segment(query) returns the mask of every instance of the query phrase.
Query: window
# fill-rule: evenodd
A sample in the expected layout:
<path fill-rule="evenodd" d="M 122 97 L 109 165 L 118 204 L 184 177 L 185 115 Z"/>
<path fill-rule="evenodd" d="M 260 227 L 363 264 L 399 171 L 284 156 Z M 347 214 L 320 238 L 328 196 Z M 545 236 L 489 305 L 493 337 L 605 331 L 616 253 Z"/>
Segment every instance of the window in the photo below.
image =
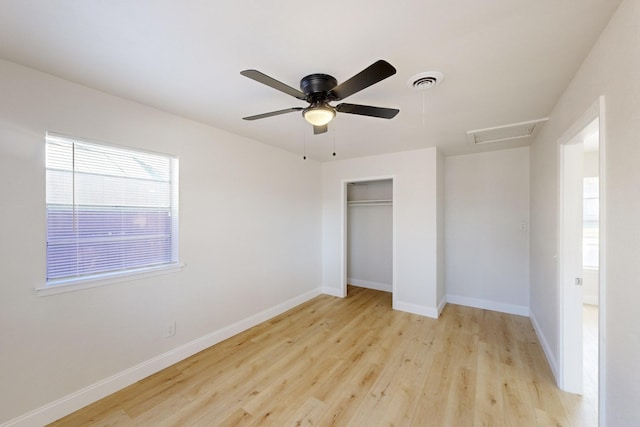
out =
<path fill-rule="evenodd" d="M 593 269 L 599 269 L 599 177 L 584 177 L 583 202 L 583 267 Z"/>
<path fill-rule="evenodd" d="M 48 286 L 65 285 L 151 272 L 178 266 L 178 159 L 172 156 L 107 146 L 49 133 L 46 139 L 46 205 L 47 227 L 46 280 Z"/>

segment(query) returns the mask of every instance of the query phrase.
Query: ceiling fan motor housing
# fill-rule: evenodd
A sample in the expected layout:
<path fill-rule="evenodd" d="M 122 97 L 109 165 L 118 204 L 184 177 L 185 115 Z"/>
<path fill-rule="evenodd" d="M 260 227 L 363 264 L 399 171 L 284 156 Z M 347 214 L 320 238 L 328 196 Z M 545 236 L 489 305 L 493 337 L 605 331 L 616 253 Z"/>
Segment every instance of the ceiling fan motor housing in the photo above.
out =
<path fill-rule="evenodd" d="M 328 101 L 330 91 L 337 86 L 337 80 L 332 76 L 324 74 L 312 74 L 307 76 L 306 76 L 301 80 L 300 85 L 301 90 L 307 97 L 307 102 L 314 103 L 320 101 Z"/>

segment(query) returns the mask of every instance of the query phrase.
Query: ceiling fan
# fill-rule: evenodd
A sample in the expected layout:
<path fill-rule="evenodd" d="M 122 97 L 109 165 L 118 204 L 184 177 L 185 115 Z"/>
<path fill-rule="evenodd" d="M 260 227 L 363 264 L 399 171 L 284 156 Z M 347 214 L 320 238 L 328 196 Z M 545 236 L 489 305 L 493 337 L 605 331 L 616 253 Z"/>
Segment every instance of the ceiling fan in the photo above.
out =
<path fill-rule="evenodd" d="M 365 105 L 342 103 L 335 106 L 330 105 L 330 102 L 339 101 L 395 74 L 396 70 L 392 65 L 383 60 L 379 60 L 362 71 L 339 85 L 334 77 L 326 74 L 313 74 L 303 77 L 300 83 L 300 90 L 291 87 L 265 74 L 253 69 L 241 71 L 242 75 L 299 99 L 309 103 L 308 108 L 296 107 L 245 117 L 244 120 L 255 120 L 301 110 L 303 116 L 314 128 L 314 134 L 319 134 L 327 132 L 328 124 L 335 116 L 337 112 L 361 115 L 380 118 L 390 119 L 398 115 L 399 109 L 384 108 Z"/>

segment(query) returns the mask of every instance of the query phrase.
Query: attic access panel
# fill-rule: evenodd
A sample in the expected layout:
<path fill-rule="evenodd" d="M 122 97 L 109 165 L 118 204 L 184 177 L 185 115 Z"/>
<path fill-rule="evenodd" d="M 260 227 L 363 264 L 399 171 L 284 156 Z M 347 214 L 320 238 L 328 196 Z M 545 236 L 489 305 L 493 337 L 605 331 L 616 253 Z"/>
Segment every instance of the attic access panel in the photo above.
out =
<path fill-rule="evenodd" d="M 474 144 L 481 144 L 519 139 L 532 137 L 536 135 L 548 118 L 543 118 L 534 120 L 494 127 L 467 131 L 467 139 Z"/>

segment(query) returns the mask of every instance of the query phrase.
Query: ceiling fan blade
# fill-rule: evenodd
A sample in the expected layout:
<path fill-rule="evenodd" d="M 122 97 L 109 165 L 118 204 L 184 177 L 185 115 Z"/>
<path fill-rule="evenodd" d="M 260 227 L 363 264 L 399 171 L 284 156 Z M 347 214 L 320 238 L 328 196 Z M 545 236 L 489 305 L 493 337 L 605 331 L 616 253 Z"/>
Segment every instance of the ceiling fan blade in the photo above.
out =
<path fill-rule="evenodd" d="M 292 96 L 302 100 L 306 100 L 305 94 L 300 91 L 281 82 L 261 72 L 256 70 L 251 69 L 249 70 L 245 70 L 240 72 L 240 74 L 251 79 Z"/>
<path fill-rule="evenodd" d="M 314 135 L 325 133 L 328 131 L 328 125 L 325 125 L 321 126 L 314 126 Z"/>
<path fill-rule="evenodd" d="M 379 60 L 348 80 L 338 85 L 338 86 L 331 90 L 330 95 L 336 100 L 340 100 L 383 80 L 388 77 L 396 73 L 396 69 L 390 64 L 383 60 Z"/>
<path fill-rule="evenodd" d="M 378 107 L 363 105 L 342 103 L 338 105 L 337 104 L 336 109 L 338 112 L 368 116 L 380 118 L 391 119 L 395 117 L 399 113 L 399 109 L 395 109 Z"/>
<path fill-rule="evenodd" d="M 300 111 L 304 109 L 305 108 L 299 107 L 294 107 L 290 108 L 256 115 L 252 116 L 244 117 L 243 120 L 255 120 L 270 117 L 288 113 L 295 111 Z"/>

